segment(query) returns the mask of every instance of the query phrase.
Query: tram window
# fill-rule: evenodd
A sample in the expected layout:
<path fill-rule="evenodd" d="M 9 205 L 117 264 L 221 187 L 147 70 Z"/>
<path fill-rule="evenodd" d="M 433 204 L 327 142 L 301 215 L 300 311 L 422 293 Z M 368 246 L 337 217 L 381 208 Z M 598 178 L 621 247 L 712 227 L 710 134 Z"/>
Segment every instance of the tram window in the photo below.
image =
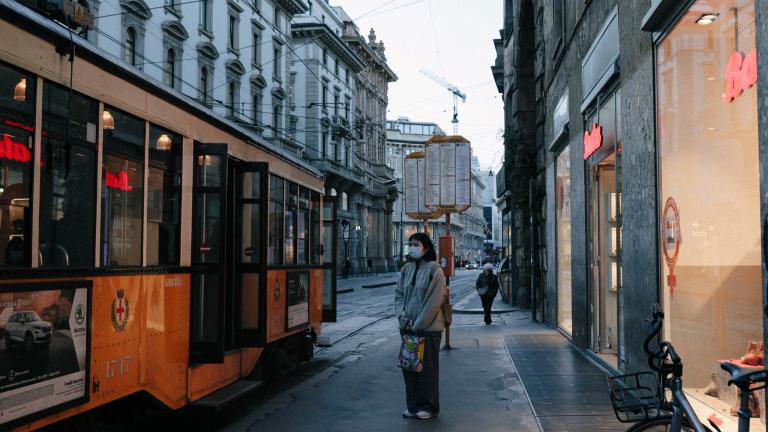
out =
<path fill-rule="evenodd" d="M 309 192 L 307 189 L 301 188 L 299 194 L 299 204 L 297 216 L 297 264 L 301 265 L 305 265 L 308 263 L 307 254 L 309 250 L 309 239 L 310 235 L 309 216 Z"/>
<path fill-rule="evenodd" d="M 31 211 L 30 204 L 32 180 L 32 149 L 34 125 L 35 97 L 35 77 L 0 64 L 0 150 L 0 267 L 9 266 L 30 266 Z"/>
<path fill-rule="evenodd" d="M 222 157 L 215 155 L 199 155 L 196 162 L 199 175 L 196 175 L 196 182 L 195 186 L 204 187 L 221 187 L 221 175 Z"/>
<path fill-rule="evenodd" d="M 297 229 L 297 215 L 298 193 L 298 185 L 291 182 L 287 182 L 288 188 L 287 194 L 288 198 L 285 209 L 284 250 L 285 251 L 284 264 L 289 265 L 296 264 L 296 250 L 295 245 Z"/>
<path fill-rule="evenodd" d="M 311 192 L 310 222 L 310 244 L 308 252 L 310 264 L 320 264 L 320 259 L 319 249 L 320 241 L 320 196 L 318 192 Z"/>
<path fill-rule="evenodd" d="M 260 226 L 261 221 L 260 212 L 261 207 L 259 202 L 249 201 L 241 204 L 242 211 L 240 224 L 241 228 L 241 263 L 258 264 L 260 259 L 261 237 Z M 246 200 L 258 200 L 260 197 L 261 183 L 261 174 L 258 172 L 243 172 L 242 183 L 240 191 L 240 198 Z"/>
<path fill-rule="evenodd" d="M 144 121 L 106 106 L 113 120 L 113 128 L 104 128 L 104 148 L 102 182 L 102 235 L 101 262 L 103 266 L 141 266 L 142 249 L 144 154 L 145 126 Z"/>
<path fill-rule="evenodd" d="M 285 190 L 284 180 L 278 177 L 270 175 L 270 190 L 268 215 L 269 217 L 268 223 L 269 227 L 268 252 L 268 264 L 273 265 L 282 265 L 283 253 L 282 243 L 283 237 L 284 196 Z"/>
<path fill-rule="evenodd" d="M 180 208 L 181 156 L 182 136 L 150 124 L 149 139 L 149 172 L 147 214 L 147 265 L 179 265 Z"/>
<path fill-rule="evenodd" d="M 39 251 L 38 258 L 40 267 L 89 267 L 93 265 L 95 229 L 96 148 L 98 116 L 98 102 L 75 93 L 70 93 L 68 89 L 45 81 L 43 89 L 43 130 L 41 156 Z"/>
<path fill-rule="evenodd" d="M 196 247 L 195 261 L 201 263 L 214 264 L 220 262 L 221 256 L 221 222 L 222 218 L 221 211 L 221 199 L 219 193 L 199 193 L 198 197 L 195 201 L 194 218 L 194 225 L 198 230 L 199 246 Z"/>

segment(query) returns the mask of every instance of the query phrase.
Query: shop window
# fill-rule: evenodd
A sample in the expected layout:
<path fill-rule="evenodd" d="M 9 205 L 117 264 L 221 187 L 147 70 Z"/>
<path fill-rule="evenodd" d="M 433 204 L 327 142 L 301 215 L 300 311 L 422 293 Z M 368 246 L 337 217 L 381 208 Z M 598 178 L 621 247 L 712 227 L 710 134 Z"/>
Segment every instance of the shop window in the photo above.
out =
<path fill-rule="evenodd" d="M 98 114 L 98 102 L 46 81 L 43 88 L 43 131 L 41 152 L 39 248 L 38 260 L 41 267 L 90 267 L 94 265 L 95 216 L 97 165 L 96 159 Z"/>
<path fill-rule="evenodd" d="M 35 77 L 0 64 L 0 267 L 21 266 L 30 266 L 31 215 L 32 159 L 36 82 Z"/>
<path fill-rule="evenodd" d="M 757 92 L 753 85 L 757 76 L 752 63 L 755 53 L 755 7 L 752 1 L 714 1 L 696 2 L 658 46 L 656 54 L 657 129 L 660 179 L 659 197 L 661 292 L 665 315 L 665 334 L 686 362 L 685 382 L 688 389 L 706 387 L 713 373 L 719 373 L 718 359 L 742 359 L 749 341 L 763 341 L 763 296 L 762 292 Z M 730 387 L 720 387 L 720 403 L 726 403 Z"/>
<path fill-rule="evenodd" d="M 291 182 L 287 182 L 287 199 L 285 209 L 284 245 L 284 264 L 288 265 L 292 265 L 296 263 L 296 250 L 295 245 L 297 226 L 296 227 L 298 199 L 298 185 Z"/>
<path fill-rule="evenodd" d="M 149 175 L 147 209 L 147 265 L 178 265 L 180 256 L 180 201 L 182 136 L 150 124 L 149 143 Z"/>
<path fill-rule="evenodd" d="M 571 255 L 571 224 L 570 201 L 570 149 L 567 145 L 556 158 L 555 181 L 556 216 L 557 291 L 558 319 L 558 325 L 568 333 L 572 334 L 572 314 Z"/>
<path fill-rule="evenodd" d="M 285 181 L 281 178 L 270 175 L 268 221 L 269 238 L 268 241 L 268 265 L 279 265 L 283 264 L 283 240 L 285 188 Z"/>
<path fill-rule="evenodd" d="M 141 120 L 110 107 L 104 107 L 104 118 L 111 117 L 111 122 L 104 121 L 104 150 L 102 171 L 101 258 L 101 266 L 140 266 L 142 258 L 142 246 L 145 122 Z"/>

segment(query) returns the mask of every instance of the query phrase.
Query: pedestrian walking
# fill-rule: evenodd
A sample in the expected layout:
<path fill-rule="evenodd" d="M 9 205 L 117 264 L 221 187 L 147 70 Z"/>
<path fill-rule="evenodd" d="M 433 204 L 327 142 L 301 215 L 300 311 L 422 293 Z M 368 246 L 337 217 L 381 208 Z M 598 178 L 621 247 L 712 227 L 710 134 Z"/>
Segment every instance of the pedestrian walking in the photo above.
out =
<path fill-rule="evenodd" d="M 486 325 L 490 325 L 492 321 L 491 318 L 491 307 L 499 288 L 499 284 L 497 276 L 493 274 L 493 265 L 487 262 L 483 267 L 483 271 L 479 276 L 476 282 L 476 290 L 481 299 L 484 312 L 484 320 Z"/>
<path fill-rule="evenodd" d="M 445 326 L 441 308 L 446 292 L 445 278 L 442 270 L 436 262 L 436 254 L 434 246 L 428 235 L 424 233 L 416 233 L 409 237 L 408 261 L 401 270 L 395 293 L 395 308 L 399 322 L 400 331 L 404 341 L 410 336 L 416 336 L 419 344 L 423 343 L 423 360 L 416 372 L 403 367 L 403 375 L 405 384 L 407 409 L 403 413 L 403 417 L 425 419 L 434 418 L 439 412 L 439 354 L 442 332 Z"/>

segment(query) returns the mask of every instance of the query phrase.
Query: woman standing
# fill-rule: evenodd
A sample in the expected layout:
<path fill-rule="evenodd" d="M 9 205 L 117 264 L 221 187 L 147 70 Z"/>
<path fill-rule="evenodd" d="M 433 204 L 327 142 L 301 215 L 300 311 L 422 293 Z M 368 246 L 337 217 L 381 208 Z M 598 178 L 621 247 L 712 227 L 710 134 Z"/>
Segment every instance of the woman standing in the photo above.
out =
<path fill-rule="evenodd" d="M 441 308 L 446 293 L 445 278 L 442 270 L 436 262 L 436 254 L 432 241 L 426 233 L 416 233 L 409 237 L 409 251 L 408 262 L 401 270 L 395 293 L 395 309 L 398 317 L 401 334 L 414 333 L 425 338 L 423 369 L 419 372 L 403 371 L 406 390 L 407 409 L 403 413 L 403 417 L 410 418 L 428 419 L 436 416 L 439 411 L 439 353 L 444 323 Z"/>
<path fill-rule="evenodd" d="M 494 300 L 499 288 L 499 285 L 497 276 L 493 274 L 493 267 L 490 263 L 486 263 L 483 267 L 483 271 L 476 281 L 476 289 L 480 297 L 484 311 L 484 319 L 486 325 L 490 325 L 492 321 L 491 318 L 491 308 Z"/>

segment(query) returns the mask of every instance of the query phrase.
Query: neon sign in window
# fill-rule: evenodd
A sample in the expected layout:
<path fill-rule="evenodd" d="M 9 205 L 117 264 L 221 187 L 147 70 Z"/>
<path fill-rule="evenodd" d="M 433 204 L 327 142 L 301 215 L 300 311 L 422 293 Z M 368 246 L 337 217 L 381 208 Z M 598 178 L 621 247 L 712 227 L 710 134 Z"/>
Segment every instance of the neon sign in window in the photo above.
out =
<path fill-rule="evenodd" d="M 584 160 L 586 160 L 596 151 L 601 147 L 602 143 L 602 127 L 595 123 L 593 126 L 592 131 L 584 131 Z"/>
<path fill-rule="evenodd" d="M 30 158 L 30 152 L 26 145 L 12 141 L 10 137 L 6 134 L 3 134 L 1 143 L 0 144 L 0 158 L 24 163 L 29 162 Z"/>
<path fill-rule="evenodd" d="M 726 67 L 725 78 L 725 89 L 723 98 L 726 103 L 731 103 L 746 90 L 755 85 L 757 81 L 757 70 L 756 49 L 753 49 L 746 57 L 742 52 L 738 51 L 734 52 L 730 57 Z"/>
<path fill-rule="evenodd" d="M 125 171 L 121 171 L 116 174 L 106 171 L 105 185 L 110 188 L 126 191 L 131 191 L 134 187 L 129 185 L 129 181 L 127 173 Z"/>

